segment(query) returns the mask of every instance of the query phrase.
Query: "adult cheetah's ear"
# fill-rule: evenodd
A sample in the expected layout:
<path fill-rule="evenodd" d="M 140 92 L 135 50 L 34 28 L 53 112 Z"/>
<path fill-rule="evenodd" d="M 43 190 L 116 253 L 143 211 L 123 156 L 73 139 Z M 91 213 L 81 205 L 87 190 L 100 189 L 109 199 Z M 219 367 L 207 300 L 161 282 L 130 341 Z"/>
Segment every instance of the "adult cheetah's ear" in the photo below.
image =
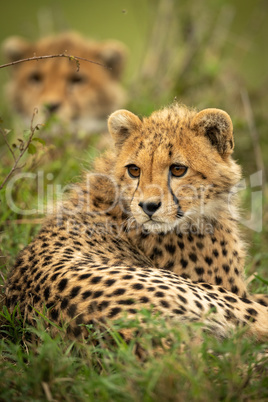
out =
<path fill-rule="evenodd" d="M 97 53 L 100 59 L 108 68 L 113 78 L 117 79 L 117 80 L 121 78 L 123 72 L 125 67 L 127 56 L 127 50 L 126 46 L 122 43 L 118 41 L 113 40 L 109 40 L 102 43 L 103 44 L 98 44 L 98 48 Z"/>
<path fill-rule="evenodd" d="M 12 36 L 5 39 L 2 44 L 2 51 L 6 59 L 10 62 L 11 62 L 24 58 L 25 53 L 29 47 L 29 42 L 22 38 L 23 37 L 16 36 Z"/>
<path fill-rule="evenodd" d="M 233 152 L 234 145 L 233 134 L 233 127 L 231 119 L 229 115 L 224 111 L 219 109 L 209 108 L 211 109 L 206 109 L 196 114 L 191 124 L 191 128 L 199 135 L 203 135 L 207 137 L 212 145 L 215 147 L 221 156 L 227 156 Z"/>
<path fill-rule="evenodd" d="M 132 133 L 140 128 L 142 123 L 139 117 L 130 112 L 126 110 L 118 110 L 110 115 L 108 121 L 108 125 L 109 131 L 111 135 L 115 142 L 115 147 L 121 147 L 125 141 Z"/>

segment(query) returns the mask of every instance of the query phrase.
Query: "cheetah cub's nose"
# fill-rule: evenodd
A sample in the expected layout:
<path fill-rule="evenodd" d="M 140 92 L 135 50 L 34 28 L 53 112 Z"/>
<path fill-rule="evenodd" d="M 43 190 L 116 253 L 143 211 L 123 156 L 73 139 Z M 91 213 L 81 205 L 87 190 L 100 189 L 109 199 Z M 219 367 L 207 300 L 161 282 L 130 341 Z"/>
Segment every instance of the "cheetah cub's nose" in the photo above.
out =
<path fill-rule="evenodd" d="M 140 202 L 138 205 L 142 208 L 145 213 L 150 217 L 160 208 L 161 204 L 161 202 L 158 203 L 154 202 Z"/>

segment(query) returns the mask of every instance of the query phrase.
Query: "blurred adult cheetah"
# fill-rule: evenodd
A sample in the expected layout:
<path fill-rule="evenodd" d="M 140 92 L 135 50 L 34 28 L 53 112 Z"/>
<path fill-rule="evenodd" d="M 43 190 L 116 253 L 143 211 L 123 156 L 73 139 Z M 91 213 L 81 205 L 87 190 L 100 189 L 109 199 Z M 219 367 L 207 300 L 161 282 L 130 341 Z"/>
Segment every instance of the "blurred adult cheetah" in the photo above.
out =
<path fill-rule="evenodd" d="M 6 88 L 9 101 L 13 110 L 21 116 L 27 125 L 29 125 L 35 108 L 39 110 L 38 123 L 45 123 L 50 116 L 57 116 L 59 122 L 71 132 L 82 131 L 88 133 L 99 133 L 107 129 L 107 118 L 110 113 L 123 106 L 127 98 L 121 82 L 122 73 L 124 69 L 126 60 L 126 48 L 122 43 L 113 40 L 101 41 L 95 41 L 87 39 L 74 32 L 67 32 L 54 36 L 46 37 L 31 43 L 24 38 L 12 36 L 6 39 L 2 45 L 5 58 L 10 62 L 31 57 L 66 53 L 75 56 L 81 57 L 102 64 L 108 68 L 79 59 L 79 72 L 75 62 L 66 58 L 56 58 L 44 60 L 24 62 L 13 66 L 11 70 L 11 77 Z"/>

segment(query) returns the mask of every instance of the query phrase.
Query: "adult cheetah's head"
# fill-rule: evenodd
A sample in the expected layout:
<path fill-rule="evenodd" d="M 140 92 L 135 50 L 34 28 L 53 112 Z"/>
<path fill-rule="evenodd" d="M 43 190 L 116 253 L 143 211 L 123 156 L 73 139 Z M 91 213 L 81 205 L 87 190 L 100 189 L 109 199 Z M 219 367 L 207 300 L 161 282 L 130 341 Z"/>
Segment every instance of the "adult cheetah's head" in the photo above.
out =
<path fill-rule="evenodd" d="M 2 44 L 3 52 L 7 61 L 13 62 L 22 59 L 30 58 L 35 55 L 42 56 L 65 53 L 93 61 L 92 63 L 79 59 L 79 71 L 76 71 L 76 63 L 66 58 L 51 58 L 36 62 L 20 63 L 13 66 L 10 79 L 6 87 L 6 92 L 12 109 L 20 115 L 28 124 L 31 120 L 34 109 L 38 108 L 39 112 L 38 123 L 45 122 L 52 116 L 56 117 L 59 124 L 53 121 L 53 127 L 68 127 L 69 131 L 77 133 L 78 129 L 90 133 L 99 132 L 106 128 L 107 115 L 123 105 L 125 101 L 125 92 L 120 82 L 126 59 L 126 50 L 123 44 L 114 40 L 100 41 L 90 40 L 74 32 L 64 32 L 57 35 L 45 37 L 34 42 L 30 42 L 20 37 L 13 36 L 6 39 Z M 103 64 L 110 68 L 104 68 L 93 62 Z"/>
<path fill-rule="evenodd" d="M 233 139 L 233 129 L 231 119 L 227 113 L 218 109 L 206 109 L 198 113 L 181 106 L 175 105 L 168 108 L 155 112 L 149 117 L 142 120 L 131 112 L 124 110 L 119 110 L 111 115 L 108 122 L 110 133 L 114 139 L 117 155 L 115 170 L 115 176 L 120 188 L 125 207 L 138 224 L 143 225 L 148 231 L 169 231 L 188 222 L 195 222 L 201 217 L 208 219 L 215 219 L 220 212 L 226 210 L 231 189 L 240 178 L 240 169 L 231 158 L 234 144 Z"/>

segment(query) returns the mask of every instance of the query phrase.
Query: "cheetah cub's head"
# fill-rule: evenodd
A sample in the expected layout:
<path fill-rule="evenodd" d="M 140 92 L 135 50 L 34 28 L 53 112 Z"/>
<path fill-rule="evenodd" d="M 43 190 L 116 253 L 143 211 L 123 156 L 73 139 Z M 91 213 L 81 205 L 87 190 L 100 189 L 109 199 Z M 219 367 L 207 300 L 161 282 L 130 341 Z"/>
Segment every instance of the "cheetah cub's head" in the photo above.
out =
<path fill-rule="evenodd" d="M 230 206 L 230 191 L 240 178 L 240 168 L 231 157 L 234 145 L 233 138 L 233 127 L 230 117 L 226 112 L 216 109 L 207 109 L 197 112 L 178 105 L 174 105 L 168 108 L 155 112 L 149 117 L 142 120 L 131 112 L 124 110 L 113 112 L 108 121 L 109 130 L 115 142 L 117 156 L 114 173 L 120 189 L 122 204 L 133 219 L 147 230 L 153 232 L 167 232 L 186 225 L 199 224 L 200 220 L 212 221 L 219 218 Z"/>

